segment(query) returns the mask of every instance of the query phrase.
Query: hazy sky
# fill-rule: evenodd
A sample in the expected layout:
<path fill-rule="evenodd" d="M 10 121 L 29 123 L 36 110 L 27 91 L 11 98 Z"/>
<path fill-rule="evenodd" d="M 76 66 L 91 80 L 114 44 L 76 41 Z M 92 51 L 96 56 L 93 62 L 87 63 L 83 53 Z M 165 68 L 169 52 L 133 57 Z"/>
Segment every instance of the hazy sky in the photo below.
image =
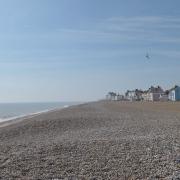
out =
<path fill-rule="evenodd" d="M 94 100 L 102 98 L 108 91 L 123 92 L 127 89 L 143 88 L 147 88 L 152 85 L 161 85 L 165 88 L 169 88 L 176 84 L 180 84 L 180 0 L 0 0 L 0 102 L 45 101 L 79 101 Z M 150 55 L 150 60 L 145 58 L 147 51 Z"/>

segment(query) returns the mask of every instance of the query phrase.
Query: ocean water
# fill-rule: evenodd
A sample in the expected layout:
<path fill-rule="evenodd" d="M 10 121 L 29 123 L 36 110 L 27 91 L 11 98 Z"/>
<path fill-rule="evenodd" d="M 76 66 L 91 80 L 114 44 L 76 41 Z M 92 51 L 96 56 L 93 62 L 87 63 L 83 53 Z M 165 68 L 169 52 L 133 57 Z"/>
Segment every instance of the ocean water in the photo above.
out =
<path fill-rule="evenodd" d="M 49 102 L 45 103 L 0 103 L 0 122 L 6 121 L 8 120 L 12 120 L 16 118 L 21 117 L 28 115 L 45 112 L 48 111 L 55 109 L 67 108 L 68 106 L 80 104 L 80 102 Z"/>

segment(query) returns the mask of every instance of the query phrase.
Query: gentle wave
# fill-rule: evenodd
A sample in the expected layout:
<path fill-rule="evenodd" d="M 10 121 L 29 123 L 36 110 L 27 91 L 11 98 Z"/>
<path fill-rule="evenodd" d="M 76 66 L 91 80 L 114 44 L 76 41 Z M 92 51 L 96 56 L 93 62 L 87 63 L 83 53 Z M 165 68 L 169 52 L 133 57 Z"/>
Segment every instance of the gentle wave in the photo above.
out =
<path fill-rule="evenodd" d="M 54 109 L 52 109 L 40 111 L 32 113 L 25 114 L 21 115 L 8 118 L 4 118 L 2 119 L 1 117 L 0 122 L 4 122 L 13 120 L 23 118 L 30 117 L 34 116 L 33 117 L 36 115 L 39 115 L 44 113 L 54 111 L 52 110 L 56 110 L 58 109 L 56 108 Z M 61 108 L 57 108 L 59 109 L 63 109 Z"/>
<path fill-rule="evenodd" d="M 23 118 L 23 119 L 27 117 L 28 118 L 33 116 L 33 117 L 37 115 L 51 111 L 58 110 L 66 108 L 70 108 L 68 107 L 75 105 L 83 103 L 81 102 L 68 102 L 64 103 L 34 103 L 26 104 L 28 103 L 20 104 L 4 104 L 0 103 L 0 123 L 3 122 L 9 121 L 17 119 Z"/>

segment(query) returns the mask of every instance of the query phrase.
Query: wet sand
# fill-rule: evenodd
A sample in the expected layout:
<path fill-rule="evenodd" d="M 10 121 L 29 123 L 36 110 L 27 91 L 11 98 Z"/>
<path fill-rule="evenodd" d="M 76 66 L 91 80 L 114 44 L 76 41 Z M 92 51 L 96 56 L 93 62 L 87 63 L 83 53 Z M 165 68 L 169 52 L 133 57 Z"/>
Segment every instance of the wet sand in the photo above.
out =
<path fill-rule="evenodd" d="M 1 124 L 0 125 L 0 179 L 81 179 L 176 179 L 180 178 L 180 103 L 163 102 L 161 103 L 135 102 L 112 102 L 103 101 L 74 106 L 64 109 L 46 113 L 32 117 Z"/>

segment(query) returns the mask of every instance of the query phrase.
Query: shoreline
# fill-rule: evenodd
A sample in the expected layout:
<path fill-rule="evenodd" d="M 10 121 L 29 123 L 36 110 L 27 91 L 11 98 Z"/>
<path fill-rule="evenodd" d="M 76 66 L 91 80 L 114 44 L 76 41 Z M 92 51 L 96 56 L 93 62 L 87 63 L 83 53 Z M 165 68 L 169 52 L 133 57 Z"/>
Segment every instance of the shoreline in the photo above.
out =
<path fill-rule="evenodd" d="M 165 106 L 169 106 L 167 110 L 172 113 L 173 112 L 180 113 L 179 107 L 178 109 L 174 109 L 173 106 L 176 105 L 174 106 L 178 105 L 180 108 L 180 102 L 169 102 L 171 101 L 165 102 L 153 102 L 149 101 L 145 102 L 140 101 L 132 101 L 134 102 L 128 101 L 113 101 L 101 100 L 99 101 L 89 102 L 85 102 L 78 104 L 69 105 L 65 105 L 62 107 L 55 108 L 49 109 L 44 110 L 35 112 L 22 115 L 12 117 L 3 119 L 0 119 L 0 128 L 23 121 L 27 119 L 31 119 L 38 116 L 48 113 L 59 111 L 72 107 L 78 107 L 79 105 L 83 105 L 87 104 L 92 103 L 104 102 L 106 104 L 111 103 L 116 104 L 123 103 L 127 105 L 128 104 L 130 105 L 129 107 L 130 109 L 132 104 L 133 107 L 136 103 L 137 106 L 141 106 L 143 104 L 145 105 L 142 109 L 146 108 L 146 104 L 147 106 L 152 105 L 150 110 L 160 111 L 165 110 L 164 108 L 164 104 Z M 160 104 L 161 106 L 161 108 L 159 108 Z M 158 106 L 158 109 L 155 108 L 157 108 Z"/>
<path fill-rule="evenodd" d="M 16 116 L 9 118 L 7 118 L 0 120 L 0 128 L 5 127 L 9 125 L 23 121 L 27 119 L 30 119 L 38 116 L 41 115 L 48 113 L 49 113 L 62 110 L 63 109 L 69 108 L 70 107 L 74 105 L 65 105 L 62 107 L 50 109 L 39 111 L 32 113 L 22 115 Z"/>

